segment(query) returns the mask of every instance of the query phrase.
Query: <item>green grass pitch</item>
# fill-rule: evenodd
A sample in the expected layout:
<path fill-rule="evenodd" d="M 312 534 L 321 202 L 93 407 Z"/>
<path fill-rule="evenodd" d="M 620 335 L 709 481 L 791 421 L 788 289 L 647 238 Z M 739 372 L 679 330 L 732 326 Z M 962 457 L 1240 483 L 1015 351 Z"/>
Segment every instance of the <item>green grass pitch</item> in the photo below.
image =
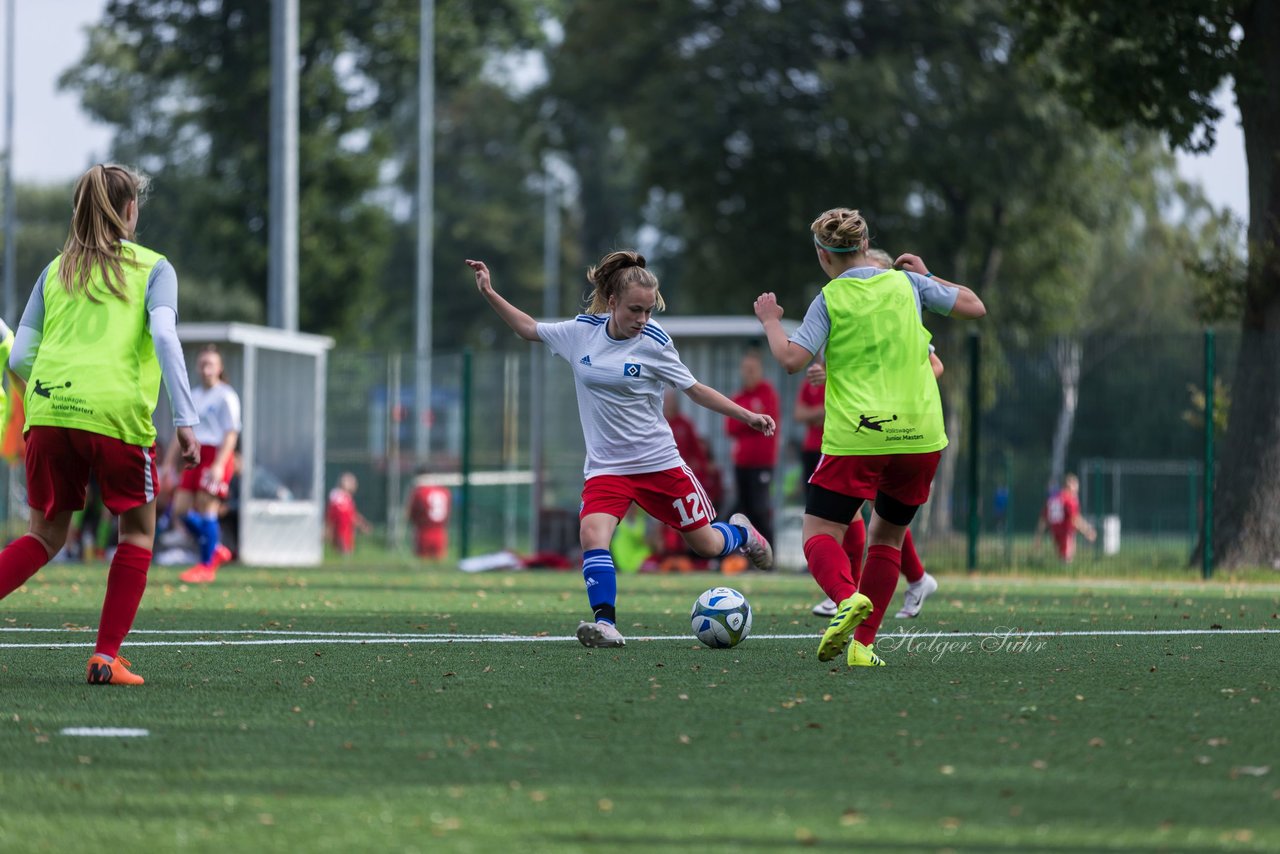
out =
<path fill-rule="evenodd" d="M 311 570 L 226 569 L 211 588 L 185 588 L 172 569 L 157 568 L 125 654 L 149 683 L 141 688 L 87 687 L 82 678 L 105 581 L 104 567 L 50 566 L 0 607 L 0 851 L 762 851 L 787 849 L 986 852 L 1280 850 L 1280 617 L 1280 585 L 946 578 L 918 621 L 887 620 L 878 649 L 890 666 L 856 671 L 817 661 L 813 582 L 799 575 L 621 577 L 619 625 L 631 640 L 624 650 L 588 651 L 569 638 L 586 605 L 577 572 L 468 575 L 449 570 L 347 563 Z M 754 607 L 754 635 L 733 651 L 705 649 L 690 636 L 688 612 L 697 593 L 722 581 L 745 592 Z M 72 727 L 143 728 L 143 737 L 82 737 L 62 733 Z"/>

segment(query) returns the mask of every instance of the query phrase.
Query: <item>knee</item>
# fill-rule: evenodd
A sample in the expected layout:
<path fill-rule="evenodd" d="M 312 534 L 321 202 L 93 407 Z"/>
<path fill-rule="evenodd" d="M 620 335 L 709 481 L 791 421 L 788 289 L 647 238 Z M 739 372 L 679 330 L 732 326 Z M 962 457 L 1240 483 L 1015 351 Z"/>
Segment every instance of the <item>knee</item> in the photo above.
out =
<path fill-rule="evenodd" d="M 591 549 L 608 548 L 612 532 L 611 527 L 596 520 L 582 519 L 580 523 L 580 543 L 584 549 Z"/>

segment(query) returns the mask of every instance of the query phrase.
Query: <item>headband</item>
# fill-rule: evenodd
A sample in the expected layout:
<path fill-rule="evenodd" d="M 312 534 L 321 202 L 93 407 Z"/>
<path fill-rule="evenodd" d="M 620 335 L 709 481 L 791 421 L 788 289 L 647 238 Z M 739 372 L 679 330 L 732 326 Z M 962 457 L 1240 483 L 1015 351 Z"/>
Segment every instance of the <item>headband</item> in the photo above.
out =
<path fill-rule="evenodd" d="M 855 246 L 843 248 L 828 246 L 819 241 L 816 234 L 813 239 L 816 246 L 830 252 L 839 253 L 848 253 L 861 251 L 861 241 Z"/>

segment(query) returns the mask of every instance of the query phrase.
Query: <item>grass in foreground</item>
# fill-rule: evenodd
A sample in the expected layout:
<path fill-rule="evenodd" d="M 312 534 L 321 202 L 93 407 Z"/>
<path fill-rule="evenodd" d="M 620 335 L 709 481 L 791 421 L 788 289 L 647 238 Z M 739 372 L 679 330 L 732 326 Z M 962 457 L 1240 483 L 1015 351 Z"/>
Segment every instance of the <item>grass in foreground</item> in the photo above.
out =
<path fill-rule="evenodd" d="M 1274 673 L 1280 634 L 1230 634 L 1222 629 L 1280 629 L 1280 588 L 948 579 L 908 631 L 956 633 L 945 639 L 891 633 L 904 624 L 890 618 L 877 648 L 891 666 L 862 672 L 818 663 L 814 653 L 822 621 L 807 614 L 816 592 L 808 578 L 781 576 L 624 577 L 619 584 L 623 633 L 677 637 L 631 643 L 622 651 L 590 651 L 567 639 L 475 642 L 301 635 L 304 631 L 569 637 L 586 604 L 576 572 L 482 576 L 349 565 L 302 571 L 228 569 L 211 589 L 182 588 L 174 571 L 157 567 L 136 628 L 198 634 L 133 634 L 124 651 L 149 684 L 139 689 L 94 688 L 81 683 L 92 637 L 71 630 L 95 624 L 105 574 L 101 568 L 50 567 L 0 608 L 0 850 L 45 851 L 115 848 L 192 851 L 524 851 L 781 849 L 793 847 L 1024 852 L 1270 850 L 1280 847 L 1280 775 L 1274 744 L 1280 725 Z M 698 592 L 723 580 L 747 593 L 755 611 L 754 637 L 733 651 L 706 650 L 689 636 L 687 613 Z M 144 727 L 145 739 L 76 738 L 59 733 L 75 726 Z M 1134 635 L 1068 635 L 1019 643 L 1008 629 L 1081 632 L 1134 631 Z M 13 648 L 18 643 L 77 643 L 76 649 Z M 37 636 L 26 627 L 68 629 Z M 195 645 L 218 640 L 256 645 Z"/>

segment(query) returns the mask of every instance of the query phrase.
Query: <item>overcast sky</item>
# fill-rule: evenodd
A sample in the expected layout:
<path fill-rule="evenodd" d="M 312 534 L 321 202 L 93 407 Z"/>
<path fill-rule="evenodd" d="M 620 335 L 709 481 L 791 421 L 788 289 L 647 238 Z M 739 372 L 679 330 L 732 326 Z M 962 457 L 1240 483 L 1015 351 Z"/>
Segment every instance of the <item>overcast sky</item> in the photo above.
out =
<path fill-rule="evenodd" d="M 57 91 L 58 74 L 82 55 L 86 42 L 83 28 L 100 17 L 106 0 L 17 0 L 14 171 L 18 182 L 53 182 L 77 176 L 90 164 L 106 156 L 111 136 L 105 127 L 93 123 L 81 112 L 76 95 Z M 1218 100 L 1227 117 L 1218 128 L 1218 143 L 1211 155 L 1195 157 L 1178 155 L 1183 174 L 1200 181 L 1214 204 L 1229 206 L 1247 219 L 1247 175 L 1238 113 L 1228 89 L 1224 88 Z M 0 15 L 0 31 L 5 25 Z"/>

